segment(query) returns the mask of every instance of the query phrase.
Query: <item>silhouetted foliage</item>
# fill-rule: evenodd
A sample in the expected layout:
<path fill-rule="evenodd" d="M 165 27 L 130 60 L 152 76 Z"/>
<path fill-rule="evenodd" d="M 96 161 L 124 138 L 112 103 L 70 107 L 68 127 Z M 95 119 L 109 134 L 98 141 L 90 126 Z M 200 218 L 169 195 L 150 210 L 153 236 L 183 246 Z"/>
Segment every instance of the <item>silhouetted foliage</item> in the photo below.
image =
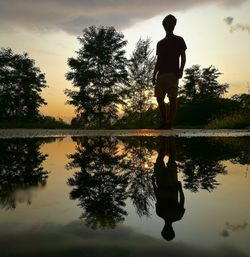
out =
<path fill-rule="evenodd" d="M 151 182 L 151 178 L 153 171 L 153 161 L 151 158 L 153 154 L 153 149 L 147 148 L 148 140 L 144 138 L 138 138 L 128 139 L 123 140 L 124 146 L 124 150 L 126 154 L 127 162 L 128 168 L 127 166 L 128 182 L 128 187 L 127 191 L 135 208 L 137 213 L 140 217 L 143 216 L 150 216 L 150 208 L 154 199 L 154 190 Z"/>
<path fill-rule="evenodd" d="M 202 101 L 186 102 L 181 98 L 179 101 L 179 108 L 177 111 L 177 124 L 188 126 L 204 126 L 210 121 L 216 118 L 220 118 L 233 113 L 239 109 L 239 103 L 233 100 L 224 98 L 219 98 L 205 99 Z"/>
<path fill-rule="evenodd" d="M 250 164 L 250 137 L 237 137 L 239 138 L 231 137 L 223 138 L 217 138 L 213 140 L 216 142 L 224 148 L 224 152 L 227 152 L 227 157 L 225 157 L 235 164 L 248 165 Z M 229 152 L 231 152 L 231 156 L 230 157 Z"/>
<path fill-rule="evenodd" d="M 180 166 L 179 166 L 184 174 L 184 187 L 188 189 L 193 192 L 197 192 L 200 189 L 204 189 L 210 191 L 211 191 L 216 188 L 219 184 L 216 179 L 217 174 L 224 174 L 226 173 L 225 168 L 222 164 L 213 161 L 213 160 L 205 162 L 199 159 L 187 159 L 187 160 L 180 164 Z"/>
<path fill-rule="evenodd" d="M 135 110 L 134 112 L 130 112 L 121 117 L 114 125 L 113 127 L 116 128 L 120 129 L 145 128 L 153 128 L 157 127 L 160 121 L 160 117 L 158 109 L 154 108 L 155 107 L 150 107 L 147 111 L 143 112 L 141 119 L 138 119 L 139 114 Z"/>
<path fill-rule="evenodd" d="M 240 114 L 240 119 L 234 121 L 233 127 L 226 123 L 223 128 L 244 128 L 250 125 L 247 118 L 249 115 L 249 94 L 235 95 L 231 99 L 222 97 L 228 88 L 228 84 L 219 84 L 218 79 L 221 74 L 215 67 L 211 66 L 210 67 L 201 69 L 199 65 L 195 65 L 185 70 L 186 74 L 184 82 L 184 85 L 180 86 L 180 95 L 178 98 L 178 104 L 176 122 L 176 127 L 204 127 L 214 120 L 219 120 L 231 115 Z M 114 128 L 156 128 L 160 122 L 159 109 L 155 106 L 150 106 L 147 110 L 143 110 L 141 114 L 139 113 L 138 108 L 134 106 L 133 110 L 128 112 L 115 123 Z"/>
<path fill-rule="evenodd" d="M 125 52 L 123 48 L 126 44 L 123 34 L 119 33 L 112 27 L 98 27 L 92 26 L 83 30 L 83 35 L 78 38 L 82 47 L 77 52 L 77 58 L 68 58 L 68 64 L 71 70 L 71 71 L 66 74 L 66 79 L 72 81 L 74 87 L 80 88 L 78 91 L 74 91 L 67 89 L 65 91 L 66 95 L 71 98 L 66 102 L 76 107 L 77 118 L 74 122 L 80 122 L 84 126 L 98 127 L 109 126 L 117 119 L 118 104 L 123 104 L 123 97 L 126 92 L 125 88 L 121 86 L 127 82 L 127 77 Z"/>
<path fill-rule="evenodd" d="M 133 52 L 130 58 L 128 68 L 129 78 L 128 89 L 130 93 L 128 99 L 126 100 L 125 113 L 137 112 L 139 115 L 139 120 L 142 121 L 142 114 L 152 105 L 152 101 L 153 91 L 154 87 L 151 81 L 152 81 L 155 59 L 152 53 L 150 46 L 150 38 L 147 39 L 140 39 L 136 44 L 135 50 Z"/>
<path fill-rule="evenodd" d="M 150 159 L 152 152 L 146 148 L 147 140 L 140 139 L 133 142 L 132 145 L 128 144 L 129 138 L 124 145 L 115 138 L 108 138 L 100 137 L 98 138 L 76 138 L 77 145 L 76 152 L 69 156 L 71 162 L 66 166 L 69 169 L 81 170 L 75 172 L 74 176 L 68 180 L 68 184 L 74 187 L 70 194 L 71 199 L 78 199 L 80 207 L 84 209 L 82 216 L 86 225 L 94 229 L 114 228 L 116 224 L 122 222 L 127 214 L 123 208 L 125 207 L 125 200 L 130 198 L 139 216 L 150 216 L 149 210 L 154 199 L 154 193 L 151 181 L 151 177 L 153 170 L 153 163 Z"/>
<path fill-rule="evenodd" d="M 231 114 L 239 109 L 239 103 L 232 99 L 228 99 L 222 98 L 223 94 L 227 92 L 228 84 L 222 84 L 218 82 L 218 79 L 221 74 L 218 69 L 212 66 L 206 68 L 202 68 L 198 65 L 193 65 L 193 66 L 185 70 L 184 84 L 180 88 L 180 96 L 178 100 L 179 106 L 177 112 L 177 124 L 195 126 L 205 125 L 211 120 L 216 118 L 220 118 L 226 115 Z"/>
<path fill-rule="evenodd" d="M 234 163 L 249 164 L 250 160 L 249 143 L 250 138 L 246 137 L 241 138 L 180 138 L 175 139 L 176 143 L 176 147 L 178 168 L 179 172 L 183 173 L 184 187 L 195 193 L 201 189 L 211 191 L 215 189 L 219 184 L 216 178 L 219 174 L 227 174 L 226 168 L 220 161 L 229 160 Z M 143 146 L 139 153 L 143 153 L 150 159 L 149 155 L 146 153 L 152 153 L 155 151 L 159 151 L 158 146 L 158 139 L 143 139 Z M 137 140 L 130 138 L 132 139 L 122 139 L 127 149 L 140 149 L 136 144 Z M 142 162 L 151 162 L 142 156 L 141 157 Z M 133 158 L 132 161 L 136 163 L 139 159 Z M 151 170 L 149 172 L 151 175 Z"/>
<path fill-rule="evenodd" d="M 237 94 L 233 96 L 232 95 L 232 99 L 240 103 L 240 105 L 241 109 L 249 112 L 250 110 L 250 93 L 246 94 L 248 93 L 244 93 L 242 94 Z"/>
<path fill-rule="evenodd" d="M 221 111 L 220 115 L 215 116 L 212 120 L 210 120 L 206 127 L 209 128 L 214 128 L 221 129 L 225 128 L 234 129 L 240 129 L 249 128 L 250 126 L 250 94 L 248 94 L 244 93 L 244 94 L 233 95 L 231 99 L 220 99 L 220 101 L 222 101 L 228 104 L 224 104 L 220 107 Z"/>
<path fill-rule="evenodd" d="M 192 191 L 192 192 L 196 192 L 200 189 L 204 189 L 210 191 L 214 190 L 219 184 L 216 178 L 218 174 L 227 174 L 226 167 L 220 162 L 224 160 L 229 160 L 234 157 L 239 155 L 239 152 L 235 151 L 234 144 L 224 144 L 224 142 L 216 139 L 217 138 L 199 138 L 187 139 L 183 138 L 183 139 L 177 141 L 177 159 L 179 163 L 179 170 L 183 173 L 184 187 Z"/>
<path fill-rule="evenodd" d="M 73 187 L 70 195 L 71 199 L 78 200 L 80 206 L 83 210 L 81 218 L 84 219 L 86 225 L 93 229 L 102 228 L 114 228 L 117 224 L 122 222 L 127 214 L 125 207 L 125 200 L 130 199 L 136 210 L 138 216 L 149 216 L 151 208 L 155 199 L 154 190 L 152 182 L 152 178 L 156 154 L 159 150 L 159 138 L 134 138 L 128 137 L 116 139 L 118 138 L 97 137 L 89 138 L 73 138 L 77 144 L 75 153 L 69 156 L 70 161 L 66 168 L 75 170 L 74 175 L 68 180 L 68 184 Z M 216 177 L 220 174 L 227 174 L 226 166 L 221 162 L 225 160 L 229 160 L 234 163 L 248 164 L 250 159 L 249 154 L 249 138 L 171 138 L 172 145 L 176 145 L 174 152 L 175 159 L 178 167 L 179 176 L 183 179 L 184 188 L 194 192 L 201 190 L 212 191 L 220 185 Z M 166 148 L 166 155 L 171 152 L 170 149 Z"/>
<path fill-rule="evenodd" d="M 68 128 L 71 126 L 65 122 L 60 118 L 55 118 L 50 116 L 38 115 L 40 116 L 35 119 L 31 119 L 17 120 L 1 120 L 0 123 L 0 128 L 8 129 L 11 128 L 20 128 L 35 129 L 39 128 L 50 129 L 57 129 Z"/>
<path fill-rule="evenodd" d="M 124 217 L 127 213 L 124 209 L 127 194 L 126 190 L 128 183 L 128 177 L 121 171 L 125 168 L 124 166 L 123 157 L 118 154 L 117 140 L 113 138 L 95 137 L 97 138 L 83 138 L 75 139 L 77 143 L 76 152 L 69 156 L 71 162 L 66 166 L 70 169 L 80 169 L 80 171 L 76 171 L 73 177 L 68 180 L 68 184 L 73 187 L 74 187 L 70 194 L 71 199 L 79 199 L 79 206 L 84 209 L 82 216 L 85 222 L 85 224 L 93 229 L 102 228 L 100 229 L 113 228 L 119 223 L 123 221 Z"/>
<path fill-rule="evenodd" d="M 40 96 L 40 94 L 43 88 L 47 87 L 45 79 L 45 75 L 41 72 L 39 68 L 35 66 L 35 61 L 29 58 L 28 53 L 20 54 L 16 54 L 9 48 L 2 48 L 0 51 L 0 119 L 16 119 L 33 118 L 37 118 L 39 114 L 39 110 L 38 110 L 40 106 L 46 104 L 45 100 Z"/>
<path fill-rule="evenodd" d="M 47 158 L 47 155 L 41 153 L 39 149 L 44 140 L 36 139 L 1 139 L 0 158 L 0 207 L 7 209 L 15 209 L 18 201 L 27 201 L 29 205 L 31 202 L 31 198 L 25 199 L 18 199 L 18 193 L 21 189 L 24 192 L 33 188 L 44 187 L 46 183 L 48 176 L 48 172 L 44 170 L 42 165 L 43 161 Z"/>
<path fill-rule="evenodd" d="M 180 93 L 183 98 L 188 102 L 203 101 L 207 99 L 212 99 L 221 97 L 227 90 L 229 86 L 228 84 L 220 84 L 217 80 L 221 74 L 214 66 L 210 66 L 206 68 L 201 69 L 199 65 L 193 65 L 192 67 L 185 69 L 184 83 L 181 88 Z"/>

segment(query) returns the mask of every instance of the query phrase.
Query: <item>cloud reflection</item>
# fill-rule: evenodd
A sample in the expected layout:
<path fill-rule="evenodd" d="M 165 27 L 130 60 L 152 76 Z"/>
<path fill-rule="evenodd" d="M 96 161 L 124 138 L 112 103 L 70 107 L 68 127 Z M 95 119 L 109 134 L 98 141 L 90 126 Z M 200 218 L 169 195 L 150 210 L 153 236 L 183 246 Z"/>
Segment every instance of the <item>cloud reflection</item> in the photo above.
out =
<path fill-rule="evenodd" d="M 45 224 L 27 229 L 23 231 L 17 231 L 7 232 L 4 236 L 0 236 L 1 244 L 0 248 L 2 256 L 22 257 L 37 256 L 35 257 L 46 256 L 93 256 L 91 257 L 107 256 L 111 257 L 116 256 L 158 257 L 165 256 L 180 257 L 178 256 L 195 257 L 212 257 L 222 257 L 229 256 L 246 257 L 249 256 L 232 247 L 226 246 L 221 247 L 210 250 L 199 248 L 180 242 L 175 242 L 167 243 L 160 239 L 154 238 L 138 232 L 129 227 L 121 226 L 114 230 L 103 231 L 103 230 L 94 231 L 86 227 L 79 221 L 75 221 L 64 226 L 52 224 Z"/>

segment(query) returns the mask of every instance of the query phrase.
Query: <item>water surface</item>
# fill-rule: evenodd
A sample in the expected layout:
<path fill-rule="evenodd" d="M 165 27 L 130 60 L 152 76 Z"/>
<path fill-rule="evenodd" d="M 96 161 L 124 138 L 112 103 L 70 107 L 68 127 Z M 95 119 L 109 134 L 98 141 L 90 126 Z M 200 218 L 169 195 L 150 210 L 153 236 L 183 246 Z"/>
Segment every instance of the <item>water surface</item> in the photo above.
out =
<path fill-rule="evenodd" d="M 250 256 L 250 231 L 249 227 L 250 207 L 250 176 L 249 172 L 250 154 L 250 137 L 205 137 L 187 138 L 165 137 L 144 137 L 84 136 L 86 137 L 10 138 L 1 139 L 0 160 L 0 243 L 1 256 L 210 256 Z"/>

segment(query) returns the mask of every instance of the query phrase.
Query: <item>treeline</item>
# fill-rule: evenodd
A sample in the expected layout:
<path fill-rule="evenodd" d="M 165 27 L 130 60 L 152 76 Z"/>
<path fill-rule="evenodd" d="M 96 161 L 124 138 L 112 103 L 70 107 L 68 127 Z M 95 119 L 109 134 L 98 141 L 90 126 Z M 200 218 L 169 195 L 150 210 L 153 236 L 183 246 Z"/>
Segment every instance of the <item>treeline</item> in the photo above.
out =
<path fill-rule="evenodd" d="M 92 26 L 83 30 L 82 36 L 78 37 L 81 46 L 76 52 L 76 58 L 68 58 L 69 71 L 66 75 L 66 79 L 72 82 L 74 90 L 65 89 L 65 93 L 68 97 L 67 103 L 75 107 L 76 116 L 71 121 L 72 127 L 89 128 L 153 128 L 158 126 L 159 114 L 154 101 L 154 88 L 151 81 L 155 60 L 155 56 L 150 44 L 150 39 L 139 39 L 130 57 L 126 57 L 125 47 L 127 43 L 122 33 L 118 32 L 112 27 L 98 27 Z M 214 66 L 202 68 L 197 64 L 185 70 L 184 82 L 180 87 L 178 103 L 177 126 L 203 126 L 218 127 L 221 120 L 231 117 L 231 126 L 236 127 L 247 127 L 250 123 L 249 118 L 250 94 L 235 95 L 230 99 L 222 98 L 230 85 L 218 83 L 218 79 L 221 74 Z M 45 100 L 41 97 L 41 91 L 48 86 L 45 79 L 45 75 L 35 65 L 35 61 L 29 58 L 28 54 L 16 54 L 9 48 L 2 48 L 0 52 L 0 120 L 5 122 L 12 121 L 19 122 L 20 126 L 28 122 L 34 123 L 39 126 L 46 123 L 48 128 L 52 124 L 63 127 L 67 125 L 63 121 L 50 117 L 45 117 L 39 113 L 39 107 L 46 104 Z"/>

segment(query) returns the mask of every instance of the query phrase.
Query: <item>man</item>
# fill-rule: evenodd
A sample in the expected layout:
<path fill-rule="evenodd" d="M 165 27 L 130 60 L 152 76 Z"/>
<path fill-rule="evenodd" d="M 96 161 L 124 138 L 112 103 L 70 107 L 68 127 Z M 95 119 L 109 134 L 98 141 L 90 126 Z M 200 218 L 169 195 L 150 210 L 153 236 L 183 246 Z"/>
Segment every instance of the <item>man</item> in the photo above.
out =
<path fill-rule="evenodd" d="M 153 76 L 153 83 L 155 86 L 155 96 L 157 100 L 162 119 L 162 123 L 159 129 L 171 129 L 175 122 L 176 111 L 177 105 L 178 83 L 179 79 L 183 77 L 183 72 L 186 61 L 185 51 L 187 48 L 184 39 L 181 37 L 173 34 L 174 29 L 177 21 L 173 15 L 168 15 L 163 20 L 162 24 L 166 32 L 165 38 L 161 40 L 157 44 L 157 60 L 154 71 Z M 169 99 L 169 109 L 168 111 L 164 100 L 166 93 Z M 181 58 L 181 62 L 179 61 Z"/>

